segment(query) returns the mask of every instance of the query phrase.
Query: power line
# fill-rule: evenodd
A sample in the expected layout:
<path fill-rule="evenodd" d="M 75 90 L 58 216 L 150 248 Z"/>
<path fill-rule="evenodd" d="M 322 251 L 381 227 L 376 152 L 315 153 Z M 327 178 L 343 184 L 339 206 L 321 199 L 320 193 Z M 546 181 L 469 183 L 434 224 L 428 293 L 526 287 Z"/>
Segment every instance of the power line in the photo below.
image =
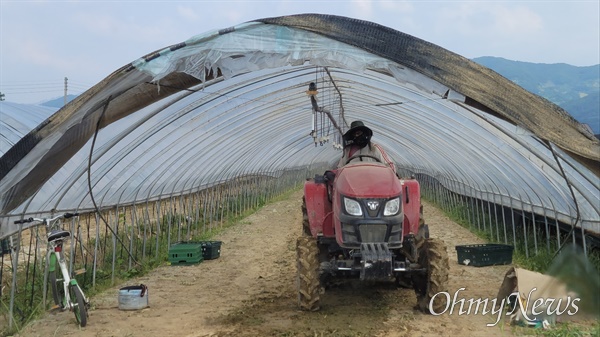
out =
<path fill-rule="evenodd" d="M 79 95 L 93 86 L 84 83 L 75 81 L 74 83 L 71 81 L 67 82 L 66 76 L 63 81 L 48 80 L 42 81 L 12 81 L 0 83 L 0 92 L 4 101 L 7 97 L 16 96 L 52 93 L 56 93 L 57 96 L 61 95 L 66 98 L 69 95 Z"/>
<path fill-rule="evenodd" d="M 17 91 L 3 90 L 2 92 L 6 94 L 26 94 L 39 93 L 56 92 L 60 92 L 63 90 L 58 88 L 57 89 L 53 89 L 41 90 L 43 89 L 37 90 L 27 90 Z"/>
<path fill-rule="evenodd" d="M 42 88 L 51 88 L 55 87 L 59 88 L 63 88 L 64 84 L 64 81 L 41 81 L 31 82 L 21 81 L 19 82 L 4 82 L 0 83 L 0 88 L 7 90 L 35 89 Z M 69 87 L 76 87 L 88 89 L 95 85 L 76 81 L 71 81 L 69 78 Z"/>

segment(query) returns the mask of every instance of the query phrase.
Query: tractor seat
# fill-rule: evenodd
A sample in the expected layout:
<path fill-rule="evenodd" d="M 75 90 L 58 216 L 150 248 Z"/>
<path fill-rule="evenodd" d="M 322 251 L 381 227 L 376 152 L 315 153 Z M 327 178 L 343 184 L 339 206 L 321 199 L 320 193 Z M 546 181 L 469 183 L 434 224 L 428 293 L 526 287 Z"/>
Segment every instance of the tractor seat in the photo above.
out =
<path fill-rule="evenodd" d="M 61 230 L 52 230 L 48 235 L 48 242 L 51 242 L 57 240 L 68 238 L 72 235 L 71 234 L 69 231 Z"/>

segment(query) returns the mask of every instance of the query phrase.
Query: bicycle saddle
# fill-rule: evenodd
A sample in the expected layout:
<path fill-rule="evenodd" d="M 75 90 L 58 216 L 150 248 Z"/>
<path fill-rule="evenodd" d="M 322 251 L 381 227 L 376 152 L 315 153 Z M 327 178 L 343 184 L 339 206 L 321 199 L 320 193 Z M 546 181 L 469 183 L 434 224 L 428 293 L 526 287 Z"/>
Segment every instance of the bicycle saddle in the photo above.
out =
<path fill-rule="evenodd" d="M 72 234 L 68 231 L 62 230 L 52 230 L 48 235 L 48 242 L 53 242 L 51 241 L 59 240 L 70 237 L 71 235 Z"/>

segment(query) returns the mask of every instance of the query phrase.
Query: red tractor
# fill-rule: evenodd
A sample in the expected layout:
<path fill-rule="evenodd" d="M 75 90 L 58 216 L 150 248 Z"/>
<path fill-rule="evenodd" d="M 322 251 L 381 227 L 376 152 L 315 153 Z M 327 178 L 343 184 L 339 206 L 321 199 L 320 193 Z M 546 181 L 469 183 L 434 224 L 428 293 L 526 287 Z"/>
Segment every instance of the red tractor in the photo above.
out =
<path fill-rule="evenodd" d="M 303 235 L 297 239 L 297 283 L 300 309 L 312 311 L 319 310 L 321 296 L 328 282 L 345 278 L 357 278 L 361 280 L 396 281 L 400 286 L 413 286 L 417 297 L 417 308 L 425 312 L 441 312 L 445 306 L 445 296 L 434 296 L 437 292 L 447 291 L 448 271 L 448 258 L 445 245 L 442 241 L 430 238 L 428 228 L 423 222 L 419 182 L 414 179 L 399 179 L 389 166 L 378 162 L 353 162 L 337 170 L 329 171 L 305 182 L 303 204 Z"/>

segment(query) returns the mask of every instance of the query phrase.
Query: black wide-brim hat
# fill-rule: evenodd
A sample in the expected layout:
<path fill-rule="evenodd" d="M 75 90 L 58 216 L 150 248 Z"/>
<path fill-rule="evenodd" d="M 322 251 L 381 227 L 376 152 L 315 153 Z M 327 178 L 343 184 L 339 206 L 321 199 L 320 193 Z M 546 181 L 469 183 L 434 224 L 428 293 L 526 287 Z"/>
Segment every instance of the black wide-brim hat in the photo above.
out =
<path fill-rule="evenodd" d="M 365 126 L 363 122 L 361 121 L 355 121 L 351 123 L 350 128 L 343 136 L 343 139 L 346 141 L 350 140 L 355 132 L 360 130 L 361 131 L 369 137 L 369 139 L 371 138 L 372 134 L 373 134 L 371 129 Z"/>

